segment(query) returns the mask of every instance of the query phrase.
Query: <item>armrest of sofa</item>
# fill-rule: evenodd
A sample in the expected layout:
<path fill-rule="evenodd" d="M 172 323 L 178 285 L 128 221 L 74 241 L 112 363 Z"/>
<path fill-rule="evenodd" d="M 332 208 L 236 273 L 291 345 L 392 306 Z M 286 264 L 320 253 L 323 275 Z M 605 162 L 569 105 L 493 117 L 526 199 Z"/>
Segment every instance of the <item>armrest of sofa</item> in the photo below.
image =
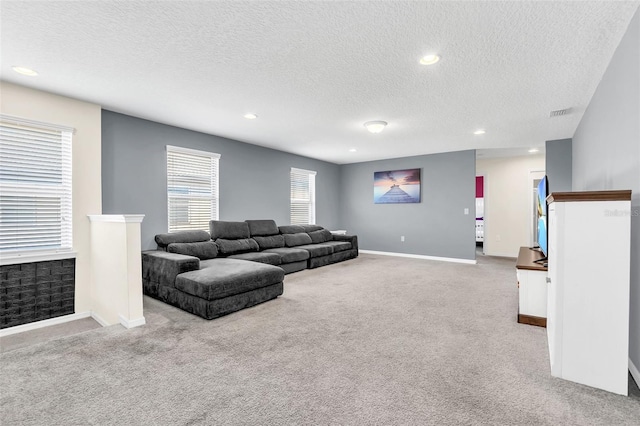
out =
<path fill-rule="evenodd" d="M 151 282 L 158 282 L 160 285 L 174 287 L 176 276 L 182 273 L 200 269 L 200 261 L 197 257 L 167 252 L 158 250 L 156 251 L 148 251 L 142 252 L 142 278 Z"/>
<path fill-rule="evenodd" d="M 352 247 L 352 249 L 358 249 L 358 240 L 357 235 L 342 235 L 332 234 L 332 240 L 335 241 L 343 241 L 350 242 Z"/>

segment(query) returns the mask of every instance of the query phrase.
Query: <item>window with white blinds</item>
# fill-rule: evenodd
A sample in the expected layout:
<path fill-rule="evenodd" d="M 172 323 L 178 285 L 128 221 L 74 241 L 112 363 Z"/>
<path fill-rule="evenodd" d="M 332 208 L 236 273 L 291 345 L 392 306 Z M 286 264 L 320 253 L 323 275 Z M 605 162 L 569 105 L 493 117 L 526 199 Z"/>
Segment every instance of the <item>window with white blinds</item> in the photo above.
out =
<path fill-rule="evenodd" d="M 219 214 L 219 197 L 218 193 L 219 163 L 220 155 L 215 153 L 194 150 L 171 146 L 167 146 L 167 175 L 169 232 L 185 230 L 209 230 L 209 220 L 218 220 Z"/>
<path fill-rule="evenodd" d="M 50 124 L 31 121 L 0 114 L 0 253 L 4 255 L 18 255 L 23 252 L 31 252 L 64 251 L 72 249 L 72 141 L 73 129 Z"/>
<path fill-rule="evenodd" d="M 315 224 L 315 180 L 316 172 L 302 169 L 291 168 L 290 177 L 290 188 L 291 196 L 290 213 L 290 220 L 292 225 Z"/>

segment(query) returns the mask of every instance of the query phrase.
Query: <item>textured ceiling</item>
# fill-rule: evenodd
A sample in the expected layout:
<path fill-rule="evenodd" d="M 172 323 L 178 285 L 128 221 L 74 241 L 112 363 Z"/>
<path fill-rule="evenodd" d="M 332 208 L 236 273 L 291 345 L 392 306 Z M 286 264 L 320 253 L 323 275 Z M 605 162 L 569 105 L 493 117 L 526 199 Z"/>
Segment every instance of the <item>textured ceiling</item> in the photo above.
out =
<path fill-rule="evenodd" d="M 544 141 L 572 136 L 639 2 L 405 2 L 387 1 L 261 2 L 257 1 L 165 2 L 138 1 L 28 2 L 1 1 L 1 79 L 99 104 L 106 109 L 337 163 L 346 163 L 468 149 L 523 149 L 544 146 Z M 373 136 L 362 125 L 371 119 L 390 122 L 384 132 Z M 443 59 L 431 68 L 418 64 L 420 56 L 437 51 Z M 41 74 L 34 78 L 22 76 L 10 70 L 15 65 L 31 67 Z M 571 114 L 549 119 L 549 111 L 571 107 Z M 247 111 L 258 114 L 256 121 L 242 118 Z M 472 135 L 477 128 L 487 129 L 485 136 Z"/>

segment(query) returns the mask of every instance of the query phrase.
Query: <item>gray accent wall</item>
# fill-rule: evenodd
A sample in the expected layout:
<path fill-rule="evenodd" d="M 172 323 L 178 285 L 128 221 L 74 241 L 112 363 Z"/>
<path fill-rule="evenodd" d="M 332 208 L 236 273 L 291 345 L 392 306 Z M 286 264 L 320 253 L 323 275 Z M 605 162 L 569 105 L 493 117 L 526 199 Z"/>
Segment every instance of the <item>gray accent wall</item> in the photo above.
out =
<path fill-rule="evenodd" d="M 573 137 L 573 189 L 577 191 L 590 190 L 629 189 L 633 190 L 631 218 L 631 276 L 630 307 L 630 358 L 636 368 L 640 369 L 640 11 L 637 11 L 613 57 Z"/>
<path fill-rule="evenodd" d="M 358 235 L 360 249 L 473 260 L 475 256 L 475 150 L 465 151 L 351 164 L 341 166 L 341 222 L 347 231 Z M 406 169 L 421 168 L 421 203 L 409 204 L 373 204 L 373 172 Z M 464 214 L 464 208 L 469 208 L 469 214 Z M 405 241 L 401 242 L 401 236 L 405 236 Z"/>
<path fill-rule="evenodd" d="M 548 178 L 550 192 L 568 192 L 572 191 L 572 139 L 566 139 L 546 141 L 545 151 L 546 153 L 545 164 L 546 174 Z"/>
<path fill-rule="evenodd" d="M 220 220 L 273 219 L 280 225 L 289 224 L 290 192 L 290 167 L 316 171 L 316 222 L 330 229 L 339 228 L 338 214 L 340 170 L 338 165 L 219 137 L 162 124 L 109 111 L 102 110 L 102 202 L 104 214 L 145 214 L 141 229 L 142 249 L 155 249 L 154 235 L 168 231 L 166 171 L 166 146 L 171 145 L 221 154 L 219 187 L 220 195 Z"/>

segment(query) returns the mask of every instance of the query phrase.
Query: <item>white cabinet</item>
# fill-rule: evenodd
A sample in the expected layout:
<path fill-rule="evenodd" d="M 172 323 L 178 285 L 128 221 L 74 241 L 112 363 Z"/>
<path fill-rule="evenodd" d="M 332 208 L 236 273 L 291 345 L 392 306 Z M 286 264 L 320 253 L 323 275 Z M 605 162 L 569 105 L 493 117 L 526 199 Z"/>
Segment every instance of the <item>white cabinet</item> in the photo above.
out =
<path fill-rule="evenodd" d="M 561 378 L 624 395 L 628 394 L 628 355 L 630 268 L 630 209 L 631 191 L 600 191 L 590 192 L 553 193 L 548 197 L 549 207 L 549 236 L 547 330 L 552 375 Z"/>
<path fill-rule="evenodd" d="M 547 320 L 547 285 L 546 281 L 547 275 L 547 269 L 544 265 L 535 262 L 543 257 L 541 252 L 525 247 L 521 247 L 516 265 L 516 271 L 518 283 L 518 295 L 519 299 L 518 310 L 518 322 L 521 323 L 545 327 Z"/>

